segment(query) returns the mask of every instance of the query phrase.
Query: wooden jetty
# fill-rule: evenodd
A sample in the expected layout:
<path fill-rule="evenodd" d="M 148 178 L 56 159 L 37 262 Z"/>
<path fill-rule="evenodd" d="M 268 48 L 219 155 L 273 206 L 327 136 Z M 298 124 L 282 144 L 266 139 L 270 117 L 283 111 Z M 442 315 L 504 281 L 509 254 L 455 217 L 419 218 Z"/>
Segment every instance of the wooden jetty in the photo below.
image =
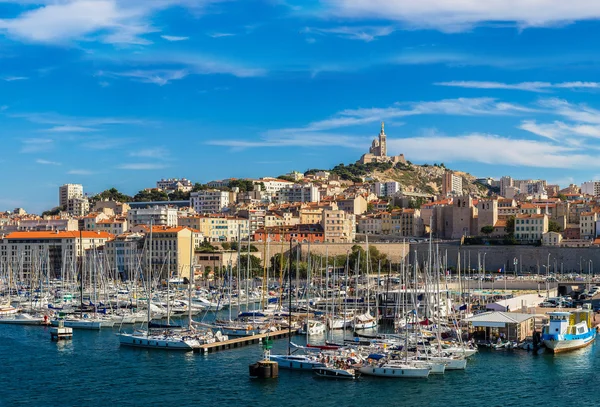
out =
<path fill-rule="evenodd" d="M 199 345 L 200 346 L 194 348 L 194 352 L 206 354 L 224 350 L 232 349 L 259 343 L 264 339 L 268 337 L 270 339 L 277 339 L 286 338 L 297 334 L 297 330 L 292 330 L 291 332 L 287 329 L 277 331 L 249 336 L 235 338 L 225 341 Z"/>

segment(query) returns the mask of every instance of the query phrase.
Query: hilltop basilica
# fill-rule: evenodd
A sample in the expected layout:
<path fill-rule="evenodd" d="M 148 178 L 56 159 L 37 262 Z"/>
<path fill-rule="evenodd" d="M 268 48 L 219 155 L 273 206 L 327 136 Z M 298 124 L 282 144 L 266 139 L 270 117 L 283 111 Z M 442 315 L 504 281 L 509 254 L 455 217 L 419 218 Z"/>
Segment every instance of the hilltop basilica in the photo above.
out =
<path fill-rule="evenodd" d="M 395 156 L 387 156 L 387 137 L 384 130 L 384 121 L 381 124 L 381 129 L 378 138 L 374 139 L 368 153 L 363 154 L 357 163 L 364 164 L 378 162 L 383 163 L 387 162 L 395 164 L 398 163 L 407 163 L 403 154 Z"/>

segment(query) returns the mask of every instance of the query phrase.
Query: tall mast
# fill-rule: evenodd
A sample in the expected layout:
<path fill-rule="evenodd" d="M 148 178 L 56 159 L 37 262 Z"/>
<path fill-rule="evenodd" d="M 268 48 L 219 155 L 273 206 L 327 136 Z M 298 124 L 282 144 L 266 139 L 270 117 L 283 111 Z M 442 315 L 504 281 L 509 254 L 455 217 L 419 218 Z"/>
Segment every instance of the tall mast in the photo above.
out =
<path fill-rule="evenodd" d="M 292 240 L 290 236 L 290 246 L 288 262 L 288 355 L 290 354 L 291 340 L 291 302 L 292 304 L 291 295 L 291 271 L 292 265 L 291 267 L 292 245 Z M 283 258 L 283 252 L 281 256 Z"/>
<path fill-rule="evenodd" d="M 150 228 L 149 247 L 148 266 L 147 277 L 146 275 L 147 281 L 147 288 L 148 286 L 147 293 L 147 329 L 146 333 L 147 337 L 149 336 L 151 315 L 151 307 L 152 285 L 152 246 L 153 240 L 152 242 L 153 234 L 153 220 L 151 217 L 150 222 Z"/>
<path fill-rule="evenodd" d="M 195 277 L 194 270 L 194 249 L 195 251 L 194 243 L 194 229 L 190 228 L 191 233 L 190 238 L 190 264 L 189 273 L 190 273 L 188 281 L 189 285 L 188 296 L 188 307 L 189 329 L 193 329 L 192 320 L 192 291 L 194 284 Z"/>

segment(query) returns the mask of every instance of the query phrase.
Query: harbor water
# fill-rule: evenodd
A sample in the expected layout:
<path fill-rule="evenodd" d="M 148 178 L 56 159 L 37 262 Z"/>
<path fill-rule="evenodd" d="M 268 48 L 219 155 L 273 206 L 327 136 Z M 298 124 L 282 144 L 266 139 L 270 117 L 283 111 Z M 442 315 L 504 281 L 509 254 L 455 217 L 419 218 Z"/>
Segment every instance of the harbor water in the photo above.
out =
<path fill-rule="evenodd" d="M 560 355 L 545 354 L 537 356 L 522 350 L 482 350 L 470 360 L 466 371 L 448 371 L 442 376 L 431 375 L 428 379 L 402 380 L 363 377 L 355 381 L 339 381 L 317 378 L 312 373 L 281 370 L 279 379 L 267 381 L 250 380 L 247 366 L 262 357 L 262 347 L 257 344 L 207 355 L 120 347 L 115 330 L 90 331 L 76 330 L 72 341 L 51 342 L 47 328 L 5 325 L 0 327 L 0 372 L 2 379 L 0 390 L 0 407 L 19 406 L 223 406 L 433 406 L 528 406 L 535 405 L 558 406 L 574 405 L 584 400 L 595 403 L 591 391 L 600 384 L 600 347 L 596 342 L 587 348 Z M 273 353 L 287 352 L 287 339 L 275 340 Z M 301 335 L 292 340 L 299 344 L 305 343 Z"/>

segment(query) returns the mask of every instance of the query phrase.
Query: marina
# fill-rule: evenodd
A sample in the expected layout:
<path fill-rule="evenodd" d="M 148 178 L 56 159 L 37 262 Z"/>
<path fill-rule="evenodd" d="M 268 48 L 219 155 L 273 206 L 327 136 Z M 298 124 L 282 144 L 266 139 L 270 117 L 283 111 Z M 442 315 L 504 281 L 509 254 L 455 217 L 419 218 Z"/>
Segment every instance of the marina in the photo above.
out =
<path fill-rule="evenodd" d="M 272 406 L 284 400 L 286 405 L 295 406 L 310 404 L 329 405 L 341 402 L 345 405 L 387 405 L 396 403 L 401 393 L 403 405 L 458 406 L 471 406 L 483 383 L 518 383 L 520 392 L 508 391 L 504 385 L 490 385 L 485 397 L 496 400 L 497 405 L 517 406 L 538 403 L 548 395 L 560 392 L 566 405 L 576 401 L 581 393 L 600 384 L 598 376 L 588 373 L 600 369 L 600 348 L 597 343 L 558 357 L 548 353 L 537 355 L 524 351 L 483 349 L 471 359 L 466 370 L 442 375 L 431 375 L 425 380 L 391 380 L 363 375 L 357 380 L 332 380 L 319 378 L 309 372 L 280 371 L 277 381 L 259 382 L 248 379 L 248 365 L 263 357 L 262 345 L 256 344 L 205 355 L 199 354 L 120 348 L 112 330 L 78 331 L 71 341 L 50 343 L 46 327 L 10 326 L 0 329 L 0 353 L 6 355 L 1 368 L 5 382 L 0 391 L 0 400 L 7 406 L 32 405 L 56 405 L 56 394 L 67 394 L 70 405 L 102 406 L 107 404 L 136 405 L 144 404 L 193 406 L 210 399 L 215 404 L 239 403 L 242 399 L 255 406 Z M 286 352 L 286 340 L 274 340 L 273 353 Z M 184 396 L 180 384 L 182 376 L 186 379 Z M 293 339 L 302 345 L 302 336 Z M 28 369 L 13 369 L 8 366 L 20 366 Z M 45 372 L 36 376 L 35 371 Z"/>

